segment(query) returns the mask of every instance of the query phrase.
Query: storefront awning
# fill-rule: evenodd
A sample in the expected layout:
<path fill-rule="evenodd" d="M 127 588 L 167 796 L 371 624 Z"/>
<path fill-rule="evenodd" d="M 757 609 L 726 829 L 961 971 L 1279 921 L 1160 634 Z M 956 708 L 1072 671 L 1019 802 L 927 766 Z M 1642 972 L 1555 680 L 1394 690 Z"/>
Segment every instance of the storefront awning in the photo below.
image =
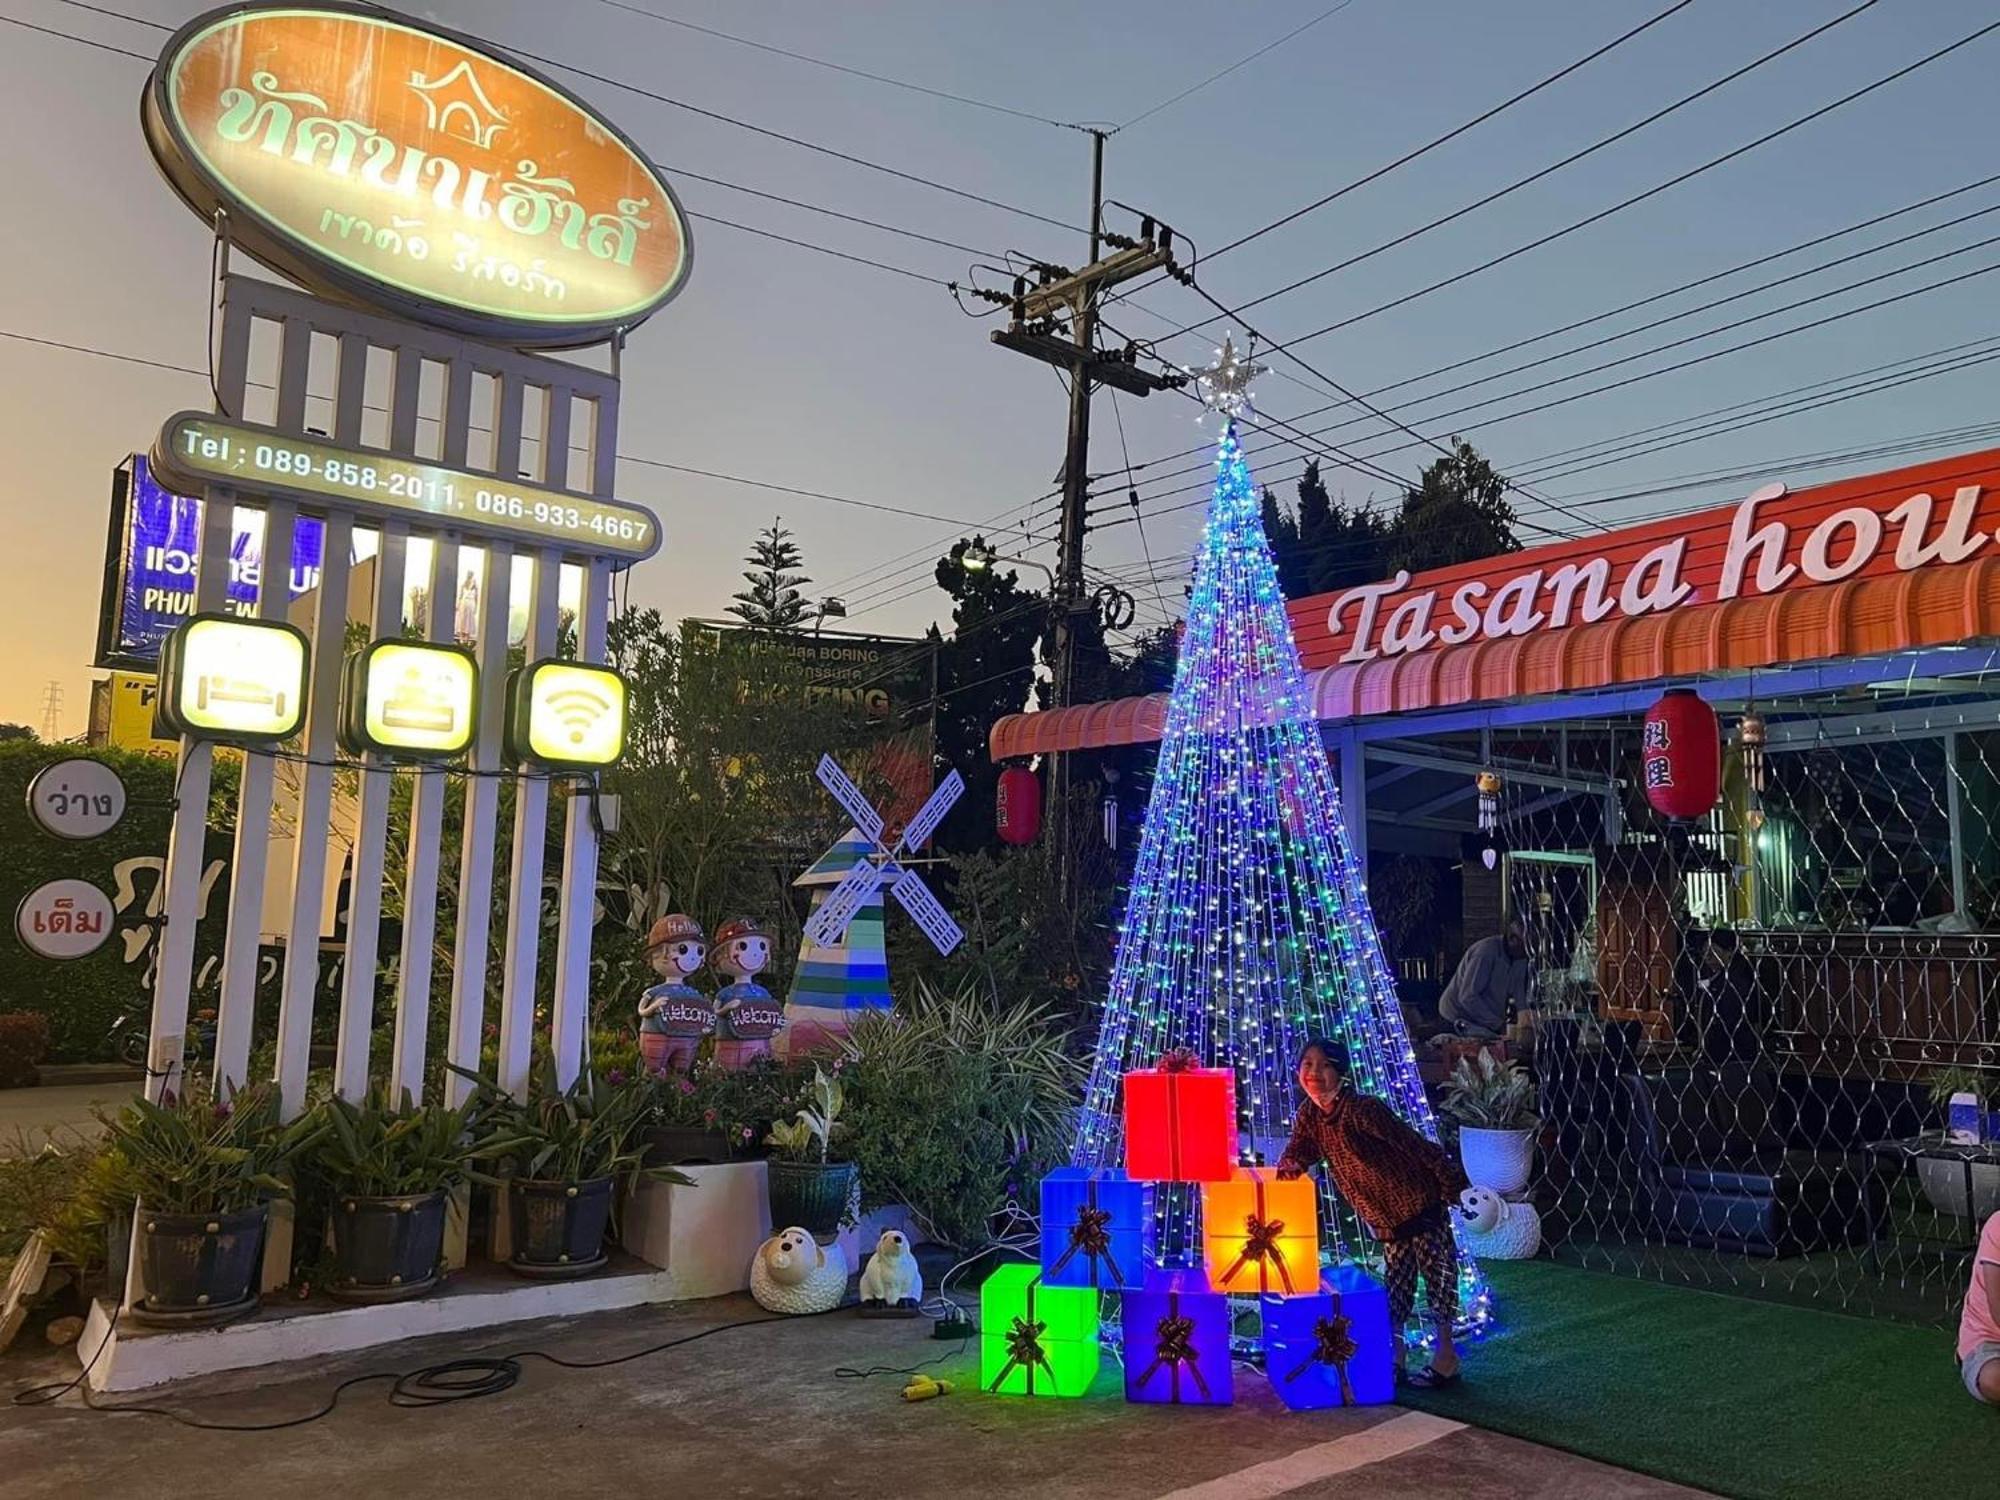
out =
<path fill-rule="evenodd" d="M 1910 571 L 1548 630 L 1525 636 L 1473 641 L 1414 654 L 1327 666 L 1307 674 L 1307 685 L 1318 720 L 1339 721 L 1558 695 L 1616 686 L 1883 654 L 2000 636 L 2000 553 L 1971 562 L 1922 566 Z M 995 762 L 1050 752 L 1156 742 L 1164 733 L 1168 696 L 1158 694 L 1004 717 L 990 731 L 989 752 Z"/>

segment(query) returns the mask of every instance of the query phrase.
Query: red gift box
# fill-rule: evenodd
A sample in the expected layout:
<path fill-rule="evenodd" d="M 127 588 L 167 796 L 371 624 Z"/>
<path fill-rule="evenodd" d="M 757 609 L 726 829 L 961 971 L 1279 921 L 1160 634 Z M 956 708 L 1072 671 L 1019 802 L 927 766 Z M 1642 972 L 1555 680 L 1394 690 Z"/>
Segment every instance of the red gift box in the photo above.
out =
<path fill-rule="evenodd" d="M 1169 1057 L 1159 1068 L 1134 1070 L 1124 1075 L 1125 1164 L 1128 1175 L 1136 1180 L 1209 1182 L 1230 1180 L 1238 1157 L 1238 1128 L 1233 1069 L 1195 1067 Z"/>

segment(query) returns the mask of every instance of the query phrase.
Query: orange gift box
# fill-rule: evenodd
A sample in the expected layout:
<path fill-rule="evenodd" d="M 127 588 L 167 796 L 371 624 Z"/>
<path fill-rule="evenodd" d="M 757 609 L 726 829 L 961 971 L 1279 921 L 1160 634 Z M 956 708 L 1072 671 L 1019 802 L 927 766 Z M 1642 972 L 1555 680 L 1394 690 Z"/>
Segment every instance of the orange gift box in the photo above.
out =
<path fill-rule="evenodd" d="M 1318 1292 L 1320 1277 L 1316 1186 L 1308 1176 L 1282 1181 L 1269 1169 L 1239 1167 L 1229 1181 L 1202 1184 L 1204 1262 L 1210 1285 L 1219 1291 L 1302 1296 Z"/>

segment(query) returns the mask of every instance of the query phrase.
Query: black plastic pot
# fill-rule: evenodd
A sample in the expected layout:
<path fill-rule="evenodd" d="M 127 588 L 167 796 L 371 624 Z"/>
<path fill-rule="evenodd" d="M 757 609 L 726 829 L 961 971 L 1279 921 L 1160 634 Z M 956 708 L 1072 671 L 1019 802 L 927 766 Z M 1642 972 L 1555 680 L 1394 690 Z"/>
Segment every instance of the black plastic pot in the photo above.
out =
<path fill-rule="evenodd" d="M 267 1206 L 262 1205 L 229 1214 L 166 1214 L 140 1208 L 137 1215 L 140 1267 L 147 1295 L 130 1311 L 138 1319 L 195 1324 L 232 1317 L 256 1307 L 267 1220 Z"/>
<path fill-rule="evenodd" d="M 428 1193 L 387 1196 L 336 1195 L 329 1210 L 334 1246 L 335 1274 L 327 1292 L 340 1299 L 358 1301 L 386 1301 L 422 1295 L 439 1281 L 447 1195 L 441 1188 Z"/>
<path fill-rule="evenodd" d="M 513 1244 L 511 1264 L 516 1271 L 526 1275 L 555 1278 L 584 1274 L 601 1266 L 606 1258 L 604 1243 L 612 1201 L 613 1178 L 603 1177 L 578 1183 L 517 1179 L 508 1184 Z"/>
<path fill-rule="evenodd" d="M 779 1230 L 793 1226 L 804 1228 L 824 1244 L 836 1237 L 855 1190 L 858 1168 L 855 1163 L 802 1162 L 773 1158 L 767 1162 L 768 1192 L 773 1228 Z"/>

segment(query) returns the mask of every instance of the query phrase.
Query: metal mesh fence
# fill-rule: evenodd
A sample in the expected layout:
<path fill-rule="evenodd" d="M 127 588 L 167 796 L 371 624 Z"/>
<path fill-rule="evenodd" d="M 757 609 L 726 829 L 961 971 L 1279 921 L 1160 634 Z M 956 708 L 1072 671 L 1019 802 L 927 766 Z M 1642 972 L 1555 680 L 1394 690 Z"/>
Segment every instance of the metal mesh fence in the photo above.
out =
<path fill-rule="evenodd" d="M 1640 790 L 1638 713 L 1393 742 L 1379 754 L 1425 765 L 1428 781 L 1406 770 L 1400 812 L 1370 799 L 1377 826 L 1463 828 L 1464 854 L 1453 864 L 1465 941 L 1516 922 L 1526 942 L 1531 980 L 1504 1046 L 1534 1073 L 1542 1125 L 1534 1194 L 1551 1254 L 1579 1265 L 1934 1325 L 1955 1320 L 1980 1224 L 2000 1206 L 2000 1146 L 1948 1140 L 1945 1099 L 1959 1090 L 2000 1112 L 2000 675 L 1879 682 L 1841 693 L 1755 703 L 1768 731 L 1761 767 L 1736 742 L 1744 706 L 1721 709 L 1727 749 L 1721 800 L 1705 819 L 1677 826 L 1654 815 Z M 1471 775 L 1484 766 L 1499 771 L 1497 860 L 1490 875 L 1479 857 Z M 1403 947 L 1405 1001 L 1434 989 L 1438 958 L 1420 942 Z M 1461 801 L 1437 763 L 1463 763 Z"/>

